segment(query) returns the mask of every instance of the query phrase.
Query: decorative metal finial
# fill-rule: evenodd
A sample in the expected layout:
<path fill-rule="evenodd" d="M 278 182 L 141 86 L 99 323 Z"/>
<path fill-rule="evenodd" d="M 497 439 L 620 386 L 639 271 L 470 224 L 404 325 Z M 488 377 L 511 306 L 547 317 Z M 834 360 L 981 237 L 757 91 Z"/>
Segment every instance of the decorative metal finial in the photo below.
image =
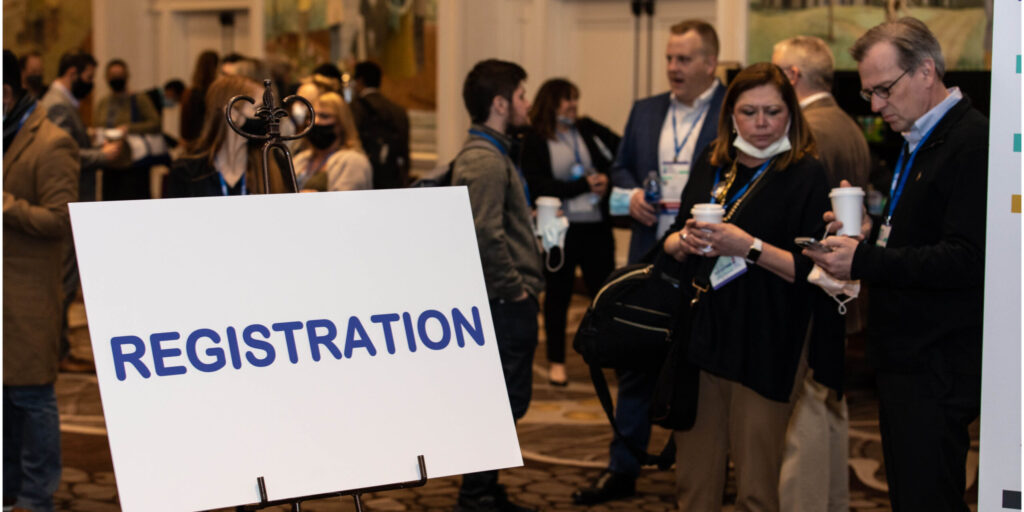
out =
<path fill-rule="evenodd" d="M 302 131 L 292 136 L 282 136 L 280 132 L 280 119 L 289 116 L 288 110 L 276 105 L 271 79 L 264 79 L 263 103 L 255 109 L 255 117 L 262 119 L 267 124 L 267 134 L 256 134 L 245 132 L 234 123 L 231 114 L 233 106 L 237 101 L 246 101 L 255 106 L 255 102 L 250 96 L 240 95 L 231 98 L 225 110 L 226 120 L 231 129 L 241 136 L 251 140 L 260 140 L 265 141 L 261 149 L 261 162 L 264 193 L 269 193 L 270 188 L 269 177 L 269 153 L 272 148 L 277 148 L 285 154 L 293 191 L 298 192 L 296 176 L 289 148 L 282 142 L 299 139 L 307 135 L 315 122 L 315 112 L 309 101 L 299 95 L 292 95 L 285 98 L 281 106 L 287 105 L 296 100 L 304 104 L 309 111 L 309 121 Z"/>

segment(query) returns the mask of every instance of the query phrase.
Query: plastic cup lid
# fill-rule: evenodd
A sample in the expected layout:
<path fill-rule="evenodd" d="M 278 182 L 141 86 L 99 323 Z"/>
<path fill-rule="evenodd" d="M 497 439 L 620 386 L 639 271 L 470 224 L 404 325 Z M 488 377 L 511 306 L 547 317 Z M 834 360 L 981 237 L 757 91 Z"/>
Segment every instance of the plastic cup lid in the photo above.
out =
<path fill-rule="evenodd" d="M 865 194 L 864 190 L 859 187 L 838 187 L 832 189 L 829 194 L 829 197 L 854 196 L 864 196 Z"/>

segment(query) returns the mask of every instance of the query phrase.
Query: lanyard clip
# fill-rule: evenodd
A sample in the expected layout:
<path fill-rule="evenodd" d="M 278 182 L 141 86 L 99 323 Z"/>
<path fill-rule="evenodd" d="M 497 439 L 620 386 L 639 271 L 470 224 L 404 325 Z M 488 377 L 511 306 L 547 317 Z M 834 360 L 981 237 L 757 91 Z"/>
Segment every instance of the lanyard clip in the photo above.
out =
<path fill-rule="evenodd" d="M 692 286 L 696 291 L 694 298 L 690 301 L 690 306 L 693 307 L 699 302 L 701 293 L 705 293 L 708 291 L 708 287 L 702 287 L 698 284 L 694 278 L 691 283 Z"/>

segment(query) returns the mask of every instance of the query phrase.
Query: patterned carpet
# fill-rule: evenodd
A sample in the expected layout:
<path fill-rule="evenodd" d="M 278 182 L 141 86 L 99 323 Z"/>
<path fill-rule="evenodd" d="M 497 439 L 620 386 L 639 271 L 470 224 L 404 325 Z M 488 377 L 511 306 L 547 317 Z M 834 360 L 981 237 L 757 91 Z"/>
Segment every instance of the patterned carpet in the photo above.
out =
<path fill-rule="evenodd" d="M 594 479 L 607 462 L 607 448 L 612 433 L 597 400 L 583 360 L 569 348 L 567 365 L 571 384 L 561 389 L 548 384 L 543 333 L 535 361 L 533 400 L 528 415 L 519 422 L 518 429 L 525 467 L 502 471 L 502 480 L 514 500 L 546 510 L 585 510 L 571 504 L 570 493 Z M 61 374 L 57 385 L 63 435 L 64 469 L 62 484 L 56 495 L 58 510 L 100 512 L 120 510 L 95 374 Z M 849 341 L 847 374 L 850 417 L 849 478 L 851 495 L 850 510 L 860 512 L 889 510 L 872 377 L 863 360 L 863 338 L 854 335 Z M 364 496 L 365 509 L 394 511 L 451 510 L 455 499 L 459 477 L 431 479 L 425 487 Z M 638 496 L 589 508 L 595 511 L 643 510 L 648 511 L 675 511 L 672 471 L 646 470 L 637 482 Z M 71 313 L 73 354 L 84 359 L 92 358 L 83 306 L 78 302 Z M 973 441 L 969 455 L 967 499 L 973 504 L 977 502 L 978 422 L 970 428 Z M 303 502 L 302 511 L 354 511 L 351 500 L 336 499 Z M 575 295 L 570 310 L 569 325 L 577 325 L 589 301 L 584 296 Z M 731 511 L 736 489 L 730 475 L 722 510 Z M 662 447 L 670 433 L 655 428 L 651 448 Z M 614 389 L 614 374 L 607 373 Z M 270 510 L 289 510 L 281 506 Z"/>

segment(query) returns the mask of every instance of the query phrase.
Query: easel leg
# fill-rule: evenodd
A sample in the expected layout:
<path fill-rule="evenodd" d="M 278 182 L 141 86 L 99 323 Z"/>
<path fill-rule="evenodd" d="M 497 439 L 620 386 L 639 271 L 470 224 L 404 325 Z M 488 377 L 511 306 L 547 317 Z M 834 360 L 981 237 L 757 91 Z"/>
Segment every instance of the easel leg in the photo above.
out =
<path fill-rule="evenodd" d="M 363 509 L 361 499 L 361 495 L 359 494 L 354 494 L 353 497 L 356 509 L 356 512 L 363 512 Z"/>

